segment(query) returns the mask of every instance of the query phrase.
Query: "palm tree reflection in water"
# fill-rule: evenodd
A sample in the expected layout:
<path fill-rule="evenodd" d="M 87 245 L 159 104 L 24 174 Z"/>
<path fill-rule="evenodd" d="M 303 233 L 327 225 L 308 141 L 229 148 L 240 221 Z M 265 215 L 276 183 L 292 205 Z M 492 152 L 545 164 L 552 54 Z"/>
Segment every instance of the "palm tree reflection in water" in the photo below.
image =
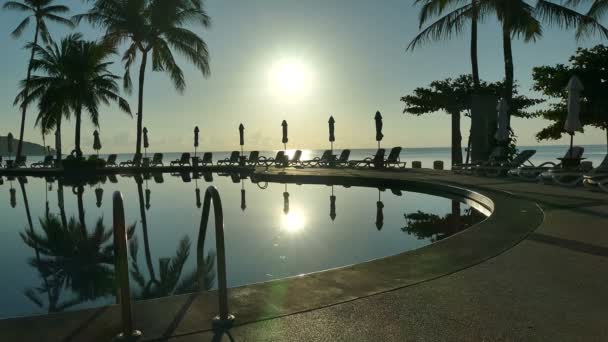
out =
<path fill-rule="evenodd" d="M 142 225 L 146 261 L 148 269 L 148 281 L 138 264 L 138 241 L 135 237 L 129 241 L 130 267 L 131 276 L 139 288 L 135 294 L 135 299 L 148 299 L 212 289 L 215 276 L 215 254 L 212 250 L 205 257 L 203 253 L 204 243 L 204 235 L 197 245 L 197 269 L 182 276 L 185 264 L 190 254 L 191 243 L 189 236 L 184 236 L 180 241 L 174 257 L 164 257 L 158 259 L 158 279 L 153 266 L 148 237 L 148 229 L 142 183 L 136 179 L 138 188 L 140 212 Z"/>

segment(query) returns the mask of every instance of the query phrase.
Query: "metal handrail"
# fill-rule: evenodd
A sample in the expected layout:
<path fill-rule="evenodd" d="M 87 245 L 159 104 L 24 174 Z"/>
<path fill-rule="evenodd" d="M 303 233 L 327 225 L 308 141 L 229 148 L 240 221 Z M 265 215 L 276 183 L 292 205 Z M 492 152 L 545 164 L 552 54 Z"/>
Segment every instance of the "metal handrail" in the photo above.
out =
<path fill-rule="evenodd" d="M 129 283 L 129 279 L 127 253 L 127 235 L 125 227 L 125 219 L 122 195 L 119 191 L 115 191 L 113 195 L 113 230 L 114 242 L 115 264 L 115 269 L 117 284 L 117 301 L 121 307 L 122 321 L 122 332 L 116 338 L 116 340 L 127 341 L 134 341 L 142 336 L 141 331 L 133 329 L 133 323 L 131 303 L 131 295 Z"/>
<path fill-rule="evenodd" d="M 218 287 L 219 315 L 213 319 L 213 323 L 214 327 L 225 329 L 230 327 L 234 322 L 235 316 L 228 313 L 228 296 L 226 274 L 225 250 L 223 222 L 223 212 L 221 200 L 218 190 L 213 186 L 209 186 L 205 192 L 201 221 L 199 231 L 199 244 L 203 245 L 206 232 L 210 211 L 211 202 L 213 202 L 216 239 L 217 266 L 218 270 Z"/>

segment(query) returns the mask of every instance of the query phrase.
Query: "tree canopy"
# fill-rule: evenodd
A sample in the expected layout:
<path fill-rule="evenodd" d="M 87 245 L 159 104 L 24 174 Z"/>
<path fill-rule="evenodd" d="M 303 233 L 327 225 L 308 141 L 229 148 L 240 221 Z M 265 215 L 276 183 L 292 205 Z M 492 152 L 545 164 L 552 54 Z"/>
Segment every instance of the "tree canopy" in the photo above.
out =
<path fill-rule="evenodd" d="M 537 111 L 535 115 L 554 122 L 536 134 L 537 140 L 559 139 L 565 131 L 563 128 L 568 109 L 567 103 L 568 93 L 566 88 L 570 78 L 575 75 L 580 79 L 585 89 L 581 93 L 581 109 L 580 118 L 582 126 L 591 126 L 600 128 L 608 131 L 608 47 L 600 44 L 592 48 L 579 48 L 574 56 L 569 59 L 569 65 L 559 64 L 552 66 L 541 66 L 533 69 L 533 78 L 534 82 L 533 89 L 552 99 L 548 108 Z"/>
<path fill-rule="evenodd" d="M 444 111 L 449 114 L 457 111 L 466 115 L 470 115 L 472 94 L 501 96 L 504 86 L 504 82 L 499 82 L 489 83 L 481 80 L 479 89 L 475 89 L 473 79 L 471 75 L 462 75 L 456 78 L 448 78 L 444 80 L 433 81 L 428 87 L 421 87 L 414 89 L 413 93 L 402 97 L 401 100 L 405 105 L 403 112 L 419 116 L 425 114 L 440 111 Z M 530 98 L 526 96 L 518 94 L 516 85 L 514 86 L 513 93 L 514 94 L 511 109 L 514 116 L 527 118 L 534 115 L 526 110 L 529 108 L 544 101 L 542 100 Z"/>

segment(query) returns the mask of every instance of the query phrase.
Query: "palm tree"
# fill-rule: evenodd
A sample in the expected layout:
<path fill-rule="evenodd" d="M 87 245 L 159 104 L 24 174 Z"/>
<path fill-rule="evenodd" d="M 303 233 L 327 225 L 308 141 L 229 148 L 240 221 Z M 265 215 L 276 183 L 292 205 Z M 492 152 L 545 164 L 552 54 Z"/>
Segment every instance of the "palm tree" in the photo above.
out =
<path fill-rule="evenodd" d="M 27 13 L 27 17 L 23 19 L 19 25 L 14 30 L 11 35 L 16 38 L 20 37 L 29 24 L 32 17 L 35 21 L 34 39 L 31 48 L 31 53 L 28 65 L 27 74 L 25 84 L 25 97 L 27 97 L 28 86 L 32 70 L 32 62 L 34 58 L 34 50 L 38 43 L 39 35 L 42 35 L 43 41 L 48 41 L 50 37 L 45 20 L 48 20 L 71 27 L 73 27 L 73 22 L 58 15 L 69 11 L 68 6 L 58 5 L 53 5 L 53 0 L 23 0 L 23 2 L 11 1 L 7 1 L 3 6 L 4 9 L 11 10 L 15 10 L 20 12 Z M 27 108 L 27 102 L 21 108 L 22 114 L 19 141 L 17 151 L 17 157 L 21 156 Z"/>
<path fill-rule="evenodd" d="M 444 15 L 421 31 L 410 43 L 407 49 L 412 51 L 419 45 L 431 40 L 437 40 L 449 38 L 453 35 L 461 33 L 464 27 L 465 21 L 470 20 L 471 24 L 471 33 L 470 54 L 473 80 L 475 89 L 479 87 L 480 83 L 477 46 L 478 40 L 478 7 L 477 0 L 470 0 L 470 3 L 462 7 L 457 8 Z M 414 4 L 423 4 L 419 16 L 419 28 L 421 28 L 434 16 L 440 16 L 449 8 L 463 2 L 458 0 L 416 0 Z"/>
<path fill-rule="evenodd" d="M 608 11 L 608 1 L 604 0 L 567 0 L 564 5 L 545 0 L 539 0 L 537 7 L 537 11 L 539 16 L 550 23 L 555 24 L 566 29 L 577 28 L 576 38 L 580 39 L 597 34 L 608 40 L 608 29 L 599 22 Z M 580 13 L 573 9 L 582 3 L 591 3 L 589 10 L 585 13 Z"/>
<path fill-rule="evenodd" d="M 119 77 L 111 73 L 108 69 L 113 63 L 106 60 L 112 55 L 116 53 L 115 49 L 105 44 L 92 41 L 83 41 L 81 34 L 71 34 L 61 40 L 60 44 L 51 41 L 44 47 L 37 46 L 35 50 L 36 58 L 31 62 L 33 71 L 41 70 L 47 75 L 41 76 L 33 75 L 29 81 L 30 93 L 26 92 L 28 81 L 22 81 L 21 85 L 23 89 L 14 101 L 26 104 L 35 100 L 39 101 L 42 120 L 47 125 L 53 122 L 58 123 L 68 110 L 74 114 L 76 120 L 75 129 L 75 153 L 77 157 L 82 157 L 82 152 L 80 144 L 81 130 L 81 119 L 83 110 L 87 111 L 92 122 L 95 126 L 99 126 L 99 103 L 108 104 L 115 101 L 121 110 L 130 114 L 130 108 L 126 100 L 118 95 L 119 88 L 116 81 Z"/>
<path fill-rule="evenodd" d="M 185 82 L 183 72 L 174 59 L 173 51 L 183 56 L 206 76 L 210 74 L 209 61 L 209 55 L 206 44 L 201 37 L 185 26 L 191 24 L 199 24 L 206 28 L 210 26 L 210 19 L 203 8 L 202 0 L 177 0 L 173 1 L 153 0 L 96 0 L 92 9 L 86 13 L 73 18 L 77 23 L 84 18 L 91 23 L 105 28 L 105 40 L 114 45 L 125 43 L 129 44 L 122 57 L 125 67 L 124 86 L 127 91 L 131 91 L 132 85 L 130 74 L 131 66 L 139 54 L 140 56 L 138 88 L 137 133 L 136 153 L 141 153 L 143 116 L 143 99 L 145 74 L 149 57 L 151 57 L 152 71 L 163 71 L 168 72 L 176 89 L 181 93 L 185 88 Z"/>
<path fill-rule="evenodd" d="M 503 98 L 510 104 L 513 96 L 514 72 L 512 45 L 512 38 L 521 37 L 526 42 L 535 41 L 542 33 L 541 25 L 535 16 L 535 8 L 523 0 L 476 0 L 459 7 L 446 15 L 423 31 L 417 41 L 422 42 L 431 38 L 436 39 L 448 37 L 454 34 L 460 33 L 470 18 L 481 20 L 492 13 L 497 17 L 502 29 L 503 50 L 505 70 L 505 86 L 503 92 Z M 429 6 L 428 15 L 439 15 L 447 8 L 447 3 L 459 5 L 464 1 L 456 0 L 452 1 L 446 0 L 426 0 Z M 425 16 L 420 18 L 426 20 Z"/>

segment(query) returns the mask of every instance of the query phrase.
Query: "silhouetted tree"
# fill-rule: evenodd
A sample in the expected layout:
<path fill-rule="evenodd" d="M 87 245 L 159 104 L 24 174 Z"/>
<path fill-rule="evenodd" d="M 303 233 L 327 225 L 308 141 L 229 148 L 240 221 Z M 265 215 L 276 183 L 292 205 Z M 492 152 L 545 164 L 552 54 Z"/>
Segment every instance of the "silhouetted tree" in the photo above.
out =
<path fill-rule="evenodd" d="M 49 42 L 45 47 L 35 46 L 36 57 L 31 63 L 33 71 L 42 70 L 46 74 L 42 76 L 33 75 L 29 81 L 30 92 L 27 91 L 27 79 L 21 82 L 22 90 L 15 100 L 25 105 L 35 100 L 39 100 L 43 124 L 48 125 L 61 119 L 67 109 L 73 112 L 76 120 L 75 135 L 75 149 L 77 156 L 82 156 L 82 151 L 80 146 L 81 128 L 81 118 L 83 110 L 87 111 L 94 126 L 99 126 L 99 103 L 108 104 L 115 101 L 121 110 L 130 114 L 130 109 L 127 101 L 118 95 L 118 86 L 116 81 L 119 77 L 112 74 L 108 69 L 113 63 L 106 60 L 117 52 L 106 44 L 82 40 L 81 34 L 71 34 L 64 38 L 59 45 L 54 42 Z"/>
<path fill-rule="evenodd" d="M 8 1 L 3 5 L 3 9 L 19 11 L 28 15 L 23 19 L 11 34 L 13 37 L 18 38 L 28 26 L 32 17 L 35 21 L 34 38 L 30 47 L 31 51 L 24 88 L 25 93 L 25 97 L 27 97 L 29 81 L 31 76 L 32 68 L 32 62 L 34 58 L 34 50 L 38 43 L 39 36 L 41 35 L 44 41 L 48 41 L 50 38 L 46 23 L 47 20 L 72 27 L 73 25 L 72 21 L 57 15 L 70 11 L 67 6 L 53 4 L 54 0 L 23 0 L 22 2 L 12 1 Z M 17 157 L 21 156 L 24 136 L 25 121 L 27 109 L 27 103 L 23 103 L 21 107 L 22 114 L 21 121 L 19 141 L 17 149 Z"/>
<path fill-rule="evenodd" d="M 484 94 L 498 96 L 501 94 L 504 88 L 504 82 L 499 82 L 489 83 L 481 81 L 476 90 L 473 79 L 471 75 L 462 75 L 454 79 L 450 78 L 444 80 L 432 82 L 428 88 L 416 88 L 411 95 L 406 95 L 401 98 L 405 105 L 404 112 L 419 116 L 420 115 L 442 111 L 446 112 L 452 116 L 452 163 L 462 163 L 462 158 L 460 119 L 461 114 L 470 117 L 472 95 L 477 94 Z M 528 118 L 532 115 L 526 111 L 530 107 L 542 102 L 542 100 L 529 98 L 523 95 L 519 95 L 514 85 L 514 96 L 512 102 L 512 111 L 515 116 Z"/>
<path fill-rule="evenodd" d="M 469 207 L 461 216 L 460 212 L 454 212 L 441 216 L 420 211 L 409 214 L 403 214 L 407 224 L 401 230 L 420 239 L 429 239 L 433 242 L 439 241 L 467 228 L 483 220 L 486 216 L 475 210 Z"/>
<path fill-rule="evenodd" d="M 581 93 L 581 113 L 580 118 L 582 125 L 586 125 L 600 128 L 606 131 L 607 147 L 608 145 L 608 82 L 608 47 L 601 45 L 588 49 L 579 48 L 574 56 L 570 57 L 570 65 L 559 64 L 552 66 L 544 66 L 533 68 L 533 75 L 534 82 L 533 89 L 542 93 L 553 100 L 547 109 L 540 110 L 536 114 L 544 119 L 554 122 L 536 134 L 537 140 L 548 140 L 559 139 L 565 131 L 563 129 L 568 110 L 568 93 L 566 88 L 570 78 L 575 75 L 580 79 L 584 87 Z"/>
<path fill-rule="evenodd" d="M 131 91 L 132 85 L 130 75 L 131 65 L 140 54 L 137 123 L 137 134 L 136 153 L 141 153 L 142 138 L 143 102 L 144 81 L 148 58 L 152 57 L 152 71 L 167 71 L 176 89 L 181 93 L 185 88 L 185 82 L 183 72 L 174 59 L 173 51 L 177 52 L 183 56 L 206 76 L 210 74 L 209 61 L 209 56 L 206 44 L 201 37 L 189 29 L 187 25 L 198 24 L 205 28 L 210 26 L 210 19 L 204 10 L 202 0 L 183 0 L 165 1 L 143 0 L 96 0 L 92 9 L 86 13 L 73 17 L 76 22 L 85 19 L 93 24 L 105 28 L 105 40 L 114 45 L 125 43 L 129 44 L 123 56 L 125 67 L 124 86 L 127 91 Z"/>

